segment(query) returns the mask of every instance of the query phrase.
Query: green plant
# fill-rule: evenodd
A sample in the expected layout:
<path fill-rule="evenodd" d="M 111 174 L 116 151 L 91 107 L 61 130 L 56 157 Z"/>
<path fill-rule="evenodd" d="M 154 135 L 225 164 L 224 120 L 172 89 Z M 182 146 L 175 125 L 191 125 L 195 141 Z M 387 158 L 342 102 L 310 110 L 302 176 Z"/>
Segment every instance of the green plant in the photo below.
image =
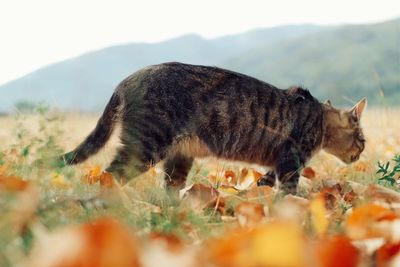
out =
<path fill-rule="evenodd" d="M 395 184 L 398 179 L 399 178 L 395 176 L 400 174 L 400 153 L 393 158 L 394 165 L 391 169 L 391 164 L 389 160 L 386 164 L 378 162 L 378 166 L 379 168 L 377 172 L 377 174 L 381 174 L 381 176 L 378 180 L 378 182 L 384 182 L 385 184 L 389 183 L 392 187 Z"/>

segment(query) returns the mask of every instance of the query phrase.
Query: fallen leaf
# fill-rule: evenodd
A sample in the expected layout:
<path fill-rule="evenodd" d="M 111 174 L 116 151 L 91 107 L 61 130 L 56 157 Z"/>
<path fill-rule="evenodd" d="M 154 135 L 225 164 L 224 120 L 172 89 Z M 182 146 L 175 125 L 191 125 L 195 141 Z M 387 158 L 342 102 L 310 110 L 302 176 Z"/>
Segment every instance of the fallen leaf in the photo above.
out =
<path fill-rule="evenodd" d="M 235 188 L 242 191 L 243 190 L 245 190 L 249 188 L 253 185 L 255 185 L 262 175 L 262 174 L 252 169 L 242 169 L 241 174 L 235 186 Z"/>
<path fill-rule="evenodd" d="M 141 262 L 143 267 L 152 267 L 156 266 L 171 267 L 180 267 L 197 266 L 198 259 L 196 258 L 197 247 L 193 246 L 186 246 L 182 240 L 178 237 L 176 235 L 163 233 L 150 233 L 148 242 L 145 242 L 143 247 L 142 252 Z"/>
<path fill-rule="evenodd" d="M 280 222 L 274 222 L 257 229 L 254 233 L 254 237 L 251 241 L 251 248 L 250 257 L 253 261 L 255 266 L 293 267 L 300 267 L 307 266 L 305 263 L 305 245 L 301 229 L 298 225 L 290 223 Z"/>
<path fill-rule="evenodd" d="M 261 223 L 265 222 L 265 214 L 266 216 L 264 205 L 254 202 L 241 202 L 236 206 L 235 211 L 235 215 L 237 218 L 240 226 L 245 227 L 251 228 Z"/>
<path fill-rule="evenodd" d="M 284 267 L 302 267 L 309 266 L 306 264 L 305 245 L 301 229 L 298 225 L 286 222 L 272 222 L 265 225 L 260 226 L 250 231 L 243 229 L 234 230 L 219 238 L 207 241 L 201 254 L 205 256 L 206 264 L 213 264 L 210 266 L 227 267 L 259 267 L 263 266 Z"/>
<path fill-rule="evenodd" d="M 230 184 L 235 185 L 237 183 L 237 179 L 235 173 L 233 171 L 229 170 L 227 170 L 226 172 L 225 170 L 224 176 L 225 180 Z"/>
<path fill-rule="evenodd" d="M 325 205 L 325 199 L 323 195 L 322 194 L 317 197 L 313 199 L 310 201 L 310 205 L 311 219 L 317 234 L 320 236 L 326 233 L 327 229 L 328 229 L 329 223 L 327 211 Z"/>
<path fill-rule="evenodd" d="M 314 179 L 316 177 L 316 173 L 314 169 L 311 167 L 305 167 L 302 172 L 302 176 L 303 176 L 309 179 Z"/>
<path fill-rule="evenodd" d="M 102 171 L 100 166 L 97 165 L 89 169 L 87 173 L 82 177 L 82 182 L 88 184 L 93 184 L 98 182 L 101 174 L 102 174 Z"/>
<path fill-rule="evenodd" d="M 32 182 L 24 181 L 21 177 L 15 176 L 6 176 L 0 175 L 0 196 L 5 192 L 13 194 L 16 200 L 12 202 L 10 209 L 6 214 L 2 214 L 3 217 L 8 216 L 8 218 L 11 223 L 13 230 L 20 233 L 25 227 L 34 217 L 36 213 L 39 202 L 39 196 L 37 188 Z"/>
<path fill-rule="evenodd" d="M 103 218 L 92 222 L 81 225 L 68 227 L 51 233 L 39 240 L 33 249 L 30 257 L 24 266 L 35 267 L 110 267 L 116 266 L 121 267 L 137 267 L 141 266 L 139 262 L 139 252 L 136 240 L 129 230 L 124 226 L 113 219 Z"/>
<path fill-rule="evenodd" d="M 317 261 L 317 266 L 322 267 L 357 267 L 359 263 L 361 254 L 359 250 L 355 247 L 347 237 L 343 235 L 336 235 L 334 236 L 329 236 L 318 240 L 314 245 L 315 257 Z"/>
<path fill-rule="evenodd" d="M 113 188 L 115 185 L 115 179 L 111 173 L 104 171 L 99 177 L 100 184 L 101 188 L 108 188 L 106 189 Z"/>
<path fill-rule="evenodd" d="M 394 212 L 389 209 L 376 204 L 364 204 L 364 205 L 354 208 L 350 214 L 347 218 L 346 223 L 346 231 L 349 236 L 353 239 L 362 239 L 380 237 L 384 237 L 391 233 L 387 231 L 387 227 L 391 227 L 391 223 L 387 224 L 384 222 L 392 222 L 397 221 L 397 216 Z"/>
<path fill-rule="evenodd" d="M 57 188 L 67 188 L 71 187 L 71 183 L 66 180 L 63 174 L 56 173 L 52 173 L 50 182 L 52 185 L 53 186 Z"/>
<path fill-rule="evenodd" d="M 184 193 L 183 197 L 190 206 L 196 211 L 201 211 L 205 208 L 210 206 L 210 203 L 215 203 L 216 200 L 219 194 L 217 190 L 212 187 L 203 185 L 204 184 L 194 184 L 185 192 Z"/>
<path fill-rule="evenodd" d="M 220 194 L 225 197 L 231 195 L 236 195 L 240 193 L 240 190 L 237 189 L 233 186 L 227 186 L 221 185 L 223 186 L 218 187 L 218 189 L 217 189 Z"/>
<path fill-rule="evenodd" d="M 21 178 L 17 176 L 10 176 L 0 175 L 0 189 L 13 192 L 19 192 L 23 191 L 28 187 L 29 183 L 30 182 L 25 181 Z"/>
<path fill-rule="evenodd" d="M 152 232 L 149 236 L 150 241 L 159 243 L 163 246 L 164 246 L 166 250 L 173 253 L 175 252 L 179 252 L 184 248 L 184 244 L 182 240 L 180 238 L 173 234 L 156 232 Z"/>
<path fill-rule="evenodd" d="M 370 199 L 376 200 L 380 200 L 389 203 L 400 203 L 400 193 L 397 192 L 388 188 L 375 184 L 369 184 L 365 191 L 364 197 Z"/>
<path fill-rule="evenodd" d="M 395 261 L 400 262 L 399 259 L 395 260 L 396 256 L 397 258 L 399 257 L 400 247 L 400 243 L 393 244 L 389 243 L 382 246 L 382 247 L 377 250 L 375 259 L 376 265 L 376 267 L 396 267 Z"/>
<path fill-rule="evenodd" d="M 241 194 L 242 197 L 247 198 L 248 201 L 258 201 L 264 203 L 272 204 L 273 198 L 275 194 L 275 192 L 273 188 L 269 186 L 258 186 L 256 187 L 252 187 L 245 191 Z"/>
<path fill-rule="evenodd" d="M 275 217 L 285 220 L 297 222 L 299 224 L 303 224 L 308 216 L 310 200 L 300 197 L 291 195 L 287 195 L 273 206 L 274 212 Z"/>

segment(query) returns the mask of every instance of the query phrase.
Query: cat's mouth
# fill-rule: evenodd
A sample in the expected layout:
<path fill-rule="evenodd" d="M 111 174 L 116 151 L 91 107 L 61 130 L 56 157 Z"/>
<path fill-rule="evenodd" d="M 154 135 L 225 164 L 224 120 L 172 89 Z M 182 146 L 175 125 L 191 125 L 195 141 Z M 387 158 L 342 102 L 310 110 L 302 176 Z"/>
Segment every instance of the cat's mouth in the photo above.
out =
<path fill-rule="evenodd" d="M 360 158 L 360 157 L 359 153 L 358 155 L 354 155 L 350 157 L 350 162 L 352 163 L 356 161 Z"/>
<path fill-rule="evenodd" d="M 360 155 L 353 155 L 349 157 L 348 156 L 346 157 L 341 158 L 342 161 L 346 164 L 350 164 L 356 161 L 360 158 Z"/>

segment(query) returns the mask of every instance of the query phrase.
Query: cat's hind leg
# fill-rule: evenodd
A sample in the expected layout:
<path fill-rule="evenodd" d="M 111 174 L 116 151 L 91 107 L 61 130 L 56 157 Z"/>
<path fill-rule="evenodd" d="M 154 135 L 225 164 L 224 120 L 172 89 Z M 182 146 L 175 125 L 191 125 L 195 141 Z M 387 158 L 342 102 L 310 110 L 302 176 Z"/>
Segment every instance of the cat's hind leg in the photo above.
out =
<path fill-rule="evenodd" d="M 194 159 L 193 157 L 190 157 L 177 153 L 167 158 L 164 163 L 165 177 L 165 181 L 167 189 L 177 191 L 183 188 L 186 182 L 187 176 L 192 166 Z"/>
<path fill-rule="evenodd" d="M 137 137 L 132 135 L 126 136 L 121 139 L 122 146 L 119 149 L 114 159 L 106 170 L 111 173 L 123 184 L 136 177 L 148 171 L 152 167 L 164 159 L 169 145 L 168 143 L 164 143 L 160 144 L 156 138 L 150 135 Z"/>

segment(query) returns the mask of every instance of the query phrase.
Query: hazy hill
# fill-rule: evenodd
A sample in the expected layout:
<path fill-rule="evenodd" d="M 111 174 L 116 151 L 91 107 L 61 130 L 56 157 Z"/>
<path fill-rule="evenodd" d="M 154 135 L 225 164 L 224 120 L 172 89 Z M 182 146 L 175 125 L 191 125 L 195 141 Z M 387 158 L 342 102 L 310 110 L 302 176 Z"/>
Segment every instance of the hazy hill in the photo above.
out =
<path fill-rule="evenodd" d="M 45 67 L 0 87 L 0 111 L 9 111 L 13 103 L 24 101 L 38 102 L 44 100 L 50 104 L 62 108 L 95 111 L 101 110 L 119 81 L 136 70 L 144 66 L 169 61 L 179 61 L 196 64 L 216 65 L 252 75 L 279 86 L 286 87 L 292 84 L 301 84 L 307 87 L 321 99 L 329 97 L 335 101 L 343 103 L 345 98 L 353 99 L 361 95 L 366 95 L 375 99 L 381 84 L 386 96 L 392 101 L 400 99 L 400 78 L 399 62 L 400 32 L 399 27 L 400 20 L 373 25 L 330 27 L 321 27 L 310 25 L 288 26 L 256 30 L 240 34 L 213 39 L 205 39 L 196 35 L 188 35 L 155 44 L 140 43 L 115 46 L 92 52 Z"/>
<path fill-rule="evenodd" d="M 252 75 L 282 87 L 286 87 L 292 84 L 301 84 L 307 87 L 316 95 L 321 98 L 331 98 L 337 103 L 345 104 L 350 99 L 354 100 L 363 96 L 368 96 L 372 103 L 400 104 L 400 18 L 389 22 L 373 25 L 363 25 L 345 26 L 288 40 L 284 40 L 278 44 L 266 44 L 250 51 L 234 57 L 223 63 L 224 66 Z M 383 100 L 378 97 L 381 89 L 385 96 Z"/>

